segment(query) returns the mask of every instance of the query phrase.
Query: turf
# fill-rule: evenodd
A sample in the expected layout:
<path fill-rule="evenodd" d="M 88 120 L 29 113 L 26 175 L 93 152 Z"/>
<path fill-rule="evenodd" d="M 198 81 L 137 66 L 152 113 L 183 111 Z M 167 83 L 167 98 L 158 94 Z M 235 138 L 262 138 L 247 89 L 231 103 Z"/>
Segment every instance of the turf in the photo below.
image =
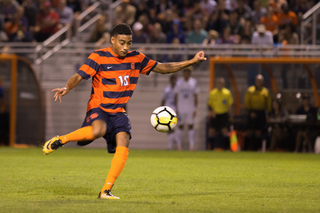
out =
<path fill-rule="evenodd" d="M 118 179 L 112 191 L 114 195 L 120 196 L 121 200 L 98 200 L 97 196 L 105 180 L 112 157 L 105 149 L 86 149 L 62 148 L 47 156 L 43 155 L 40 148 L 17 149 L 9 148 L 0 148 L 0 212 L 144 212 L 279 212 L 320 212 L 320 155 L 308 154 L 278 153 L 263 153 L 243 152 L 239 153 L 223 152 L 189 152 L 141 150 L 131 150 L 126 166 Z"/>

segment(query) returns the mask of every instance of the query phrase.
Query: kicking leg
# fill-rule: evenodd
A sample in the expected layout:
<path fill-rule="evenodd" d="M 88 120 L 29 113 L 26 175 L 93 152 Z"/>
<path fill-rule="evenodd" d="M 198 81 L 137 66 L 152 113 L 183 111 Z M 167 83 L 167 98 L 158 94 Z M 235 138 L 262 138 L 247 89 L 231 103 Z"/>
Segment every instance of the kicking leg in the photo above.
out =
<path fill-rule="evenodd" d="M 116 151 L 112 160 L 110 169 L 104 185 L 99 195 L 99 198 L 108 199 L 120 199 L 117 197 L 113 196 L 110 192 L 113 185 L 116 179 L 117 179 L 124 167 L 129 153 L 129 148 L 128 150 L 130 135 L 126 132 L 120 132 L 116 135 L 116 139 L 117 145 Z"/>

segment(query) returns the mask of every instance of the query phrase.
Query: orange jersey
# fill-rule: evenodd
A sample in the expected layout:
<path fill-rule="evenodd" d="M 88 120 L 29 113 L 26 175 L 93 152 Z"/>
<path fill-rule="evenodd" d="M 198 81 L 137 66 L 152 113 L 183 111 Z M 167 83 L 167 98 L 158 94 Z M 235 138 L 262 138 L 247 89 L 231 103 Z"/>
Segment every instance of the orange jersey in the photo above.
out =
<path fill-rule="evenodd" d="M 130 51 L 124 58 L 120 58 L 112 51 L 111 47 L 103 49 L 97 50 L 90 54 L 90 55 L 84 64 L 79 68 L 78 74 L 85 79 L 92 77 L 92 90 L 90 99 L 87 105 L 87 111 L 99 107 L 103 110 L 110 113 L 125 112 L 124 107 L 125 105 L 131 97 L 137 84 L 138 80 L 139 74 L 144 74 L 148 75 L 154 68 L 157 64 L 157 62 L 150 59 L 140 52 L 134 51 Z"/>
<path fill-rule="evenodd" d="M 273 14 L 271 18 L 270 18 L 266 16 L 262 17 L 261 20 L 261 24 L 265 25 L 266 29 L 267 30 L 271 32 L 273 32 L 276 28 L 277 30 L 278 24 L 279 26 L 279 21 L 277 16 Z"/>
<path fill-rule="evenodd" d="M 287 13 L 289 14 L 285 14 L 282 12 L 278 14 L 279 24 L 282 25 L 289 24 L 293 23 L 291 24 L 296 25 L 298 24 L 298 20 L 296 14 L 294 12 L 290 11 Z"/>

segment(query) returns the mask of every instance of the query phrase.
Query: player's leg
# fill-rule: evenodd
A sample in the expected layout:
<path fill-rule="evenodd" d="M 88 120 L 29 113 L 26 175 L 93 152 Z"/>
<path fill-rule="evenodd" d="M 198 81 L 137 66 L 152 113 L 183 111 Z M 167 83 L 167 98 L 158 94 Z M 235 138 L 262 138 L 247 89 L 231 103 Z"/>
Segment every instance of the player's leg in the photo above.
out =
<path fill-rule="evenodd" d="M 195 138 L 194 125 L 195 120 L 195 116 L 192 109 L 192 111 L 187 114 L 188 131 L 189 141 L 189 149 L 190 151 L 194 151 Z"/>
<path fill-rule="evenodd" d="M 194 126 L 193 124 L 189 124 L 188 127 L 189 143 L 189 149 L 190 151 L 194 151 L 194 141 L 195 135 L 194 130 Z"/>
<path fill-rule="evenodd" d="M 114 156 L 112 160 L 110 169 L 104 185 L 100 193 L 99 198 L 108 199 L 120 199 L 112 195 L 110 191 L 114 183 L 120 174 L 124 167 L 128 157 L 129 151 L 128 147 L 129 145 L 129 141 L 131 138 L 131 126 L 129 118 L 125 113 L 118 113 L 115 115 L 110 116 L 107 122 L 108 130 L 105 138 L 108 142 L 108 152 L 110 150 L 109 146 L 116 146 Z"/>
<path fill-rule="evenodd" d="M 223 147 L 225 150 L 229 150 L 230 149 L 230 145 L 229 130 L 230 123 L 229 122 L 229 117 L 228 113 L 224 113 L 219 115 L 219 122 L 220 124 L 223 143 Z"/>
<path fill-rule="evenodd" d="M 175 140 L 175 135 L 174 131 L 170 132 L 168 134 L 168 149 L 171 150 L 174 142 Z"/>
<path fill-rule="evenodd" d="M 93 109 L 95 110 L 91 110 L 91 112 L 87 114 L 86 123 L 84 123 L 83 127 L 72 132 L 68 134 L 60 136 L 56 136 L 51 139 L 45 143 L 43 147 L 43 151 L 45 154 L 49 154 L 57 149 L 61 146 L 71 141 L 89 141 L 103 136 L 106 132 L 107 127 L 106 123 L 107 115 L 100 109 Z"/>
<path fill-rule="evenodd" d="M 114 184 L 114 183 L 120 174 L 124 167 L 128 157 L 129 152 L 129 148 L 128 150 L 130 135 L 126 132 L 119 132 L 116 136 L 117 145 L 116 150 L 116 151 L 112 160 L 110 169 L 104 185 L 99 195 L 99 198 L 108 199 L 119 199 L 119 197 L 116 197 L 111 194 L 111 189 Z"/>

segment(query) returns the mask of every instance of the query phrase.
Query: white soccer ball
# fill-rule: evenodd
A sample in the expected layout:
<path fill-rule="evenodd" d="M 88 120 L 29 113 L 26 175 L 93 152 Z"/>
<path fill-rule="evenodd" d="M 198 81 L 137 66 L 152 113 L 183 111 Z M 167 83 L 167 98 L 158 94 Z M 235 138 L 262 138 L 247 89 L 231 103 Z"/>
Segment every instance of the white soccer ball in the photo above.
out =
<path fill-rule="evenodd" d="M 158 131 L 161 132 L 169 132 L 173 130 L 177 124 L 177 117 L 175 111 L 171 108 L 167 106 L 160 106 L 154 110 L 150 118 L 151 125 Z"/>

